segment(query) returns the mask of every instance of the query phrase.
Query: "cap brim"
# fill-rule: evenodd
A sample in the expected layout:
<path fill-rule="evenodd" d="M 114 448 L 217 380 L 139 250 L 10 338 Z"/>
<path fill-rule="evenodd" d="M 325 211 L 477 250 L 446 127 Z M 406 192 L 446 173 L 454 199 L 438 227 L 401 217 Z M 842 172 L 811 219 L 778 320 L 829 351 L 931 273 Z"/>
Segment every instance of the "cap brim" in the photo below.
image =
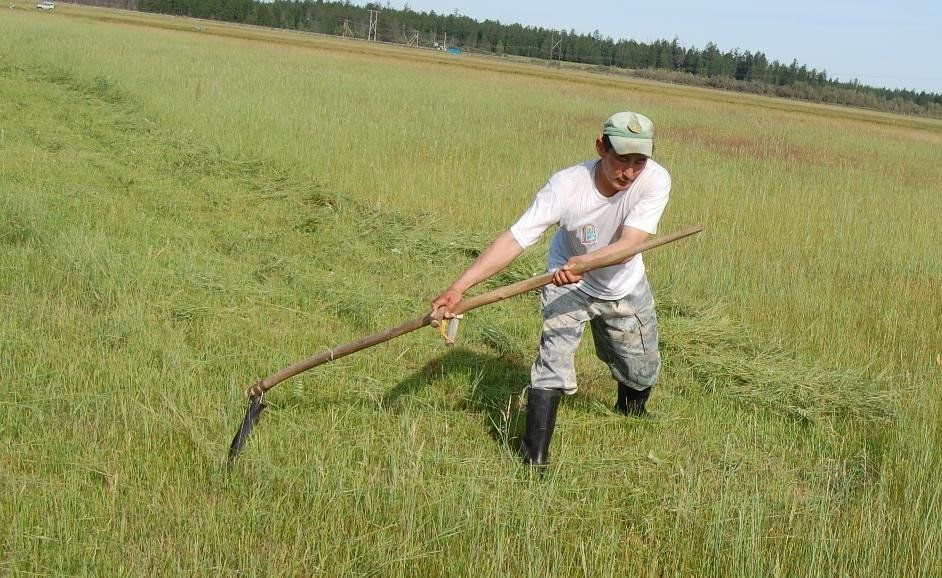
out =
<path fill-rule="evenodd" d="M 609 136 L 609 139 L 615 152 L 620 155 L 637 154 L 641 154 L 647 157 L 653 156 L 653 140 L 640 138 L 626 138 L 614 136 Z"/>

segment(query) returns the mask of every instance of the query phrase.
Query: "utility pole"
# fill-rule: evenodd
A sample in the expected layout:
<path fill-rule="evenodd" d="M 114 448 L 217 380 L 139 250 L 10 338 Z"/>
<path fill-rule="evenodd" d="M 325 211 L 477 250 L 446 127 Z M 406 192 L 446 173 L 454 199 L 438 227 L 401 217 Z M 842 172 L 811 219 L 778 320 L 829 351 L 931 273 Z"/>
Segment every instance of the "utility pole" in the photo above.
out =
<path fill-rule="evenodd" d="M 371 9 L 369 11 L 369 23 L 368 40 L 377 41 L 377 33 L 378 15 L 380 11 Z"/>
<path fill-rule="evenodd" d="M 413 35 L 409 38 L 407 42 L 407 46 L 413 46 L 413 44 L 418 47 L 419 43 L 419 33 L 418 31 L 414 31 Z"/>
<path fill-rule="evenodd" d="M 345 38 L 349 35 L 350 37 L 354 37 L 354 35 L 349 25 L 349 20 L 345 19 L 343 22 L 343 26 L 342 37 Z"/>
<path fill-rule="evenodd" d="M 561 42 L 561 36 L 557 37 L 554 33 L 554 42 L 551 49 L 550 56 L 550 62 L 553 58 L 553 52 L 560 46 Z M 561 61 L 561 48 L 557 54 L 558 60 Z"/>

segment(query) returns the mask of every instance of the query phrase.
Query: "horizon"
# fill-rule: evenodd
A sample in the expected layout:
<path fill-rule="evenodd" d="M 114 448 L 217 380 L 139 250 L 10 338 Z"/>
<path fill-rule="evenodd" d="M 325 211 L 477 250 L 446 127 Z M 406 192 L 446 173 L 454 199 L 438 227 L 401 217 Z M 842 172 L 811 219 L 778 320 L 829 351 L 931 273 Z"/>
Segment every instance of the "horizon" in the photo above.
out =
<path fill-rule="evenodd" d="M 788 66 L 794 60 L 810 69 L 826 72 L 828 79 L 843 82 L 856 81 L 870 87 L 942 94 L 942 75 L 929 63 L 942 61 L 942 44 L 932 41 L 936 29 L 942 29 L 942 8 L 925 1 L 909 1 L 903 6 L 873 1 L 859 3 L 842 0 L 813 3 L 805 0 L 787 7 L 759 6 L 740 0 L 728 0 L 721 5 L 707 6 L 685 0 L 671 6 L 641 5 L 634 9 L 634 17 L 648 24 L 646 31 L 636 33 L 628 23 L 622 32 L 609 15 L 616 3 L 611 0 L 588 0 L 577 15 L 569 12 L 568 6 L 556 1 L 540 2 L 525 0 L 511 4 L 492 0 L 481 0 L 473 3 L 456 0 L 386 0 L 386 8 L 444 15 L 455 13 L 480 21 L 488 20 L 537 28 L 575 30 L 577 34 L 592 34 L 596 29 L 605 38 L 651 43 L 660 40 L 677 40 L 683 47 L 702 49 L 711 42 L 723 53 L 738 49 L 742 52 L 762 53 L 769 59 Z M 356 1 L 355 5 L 364 6 L 370 2 Z"/>

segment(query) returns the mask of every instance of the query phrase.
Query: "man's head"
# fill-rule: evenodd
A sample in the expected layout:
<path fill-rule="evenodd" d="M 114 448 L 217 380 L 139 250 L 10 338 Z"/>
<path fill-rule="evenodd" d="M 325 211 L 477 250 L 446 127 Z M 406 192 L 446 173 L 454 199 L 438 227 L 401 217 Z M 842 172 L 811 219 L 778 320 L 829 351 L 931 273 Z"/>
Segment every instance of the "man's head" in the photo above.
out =
<path fill-rule="evenodd" d="M 607 141 L 618 155 L 640 154 L 649 157 L 653 156 L 654 146 L 654 126 L 652 121 L 647 117 L 641 114 L 629 111 L 615 113 L 602 124 L 602 138 L 607 137 Z"/>
<path fill-rule="evenodd" d="M 600 160 L 595 176 L 597 189 L 605 196 L 610 196 L 629 187 L 640 174 L 646 165 L 647 160 L 653 153 L 654 146 L 653 142 L 654 136 L 653 123 L 645 116 L 632 112 L 621 112 L 610 117 L 602 126 L 602 133 L 595 143 Z"/>

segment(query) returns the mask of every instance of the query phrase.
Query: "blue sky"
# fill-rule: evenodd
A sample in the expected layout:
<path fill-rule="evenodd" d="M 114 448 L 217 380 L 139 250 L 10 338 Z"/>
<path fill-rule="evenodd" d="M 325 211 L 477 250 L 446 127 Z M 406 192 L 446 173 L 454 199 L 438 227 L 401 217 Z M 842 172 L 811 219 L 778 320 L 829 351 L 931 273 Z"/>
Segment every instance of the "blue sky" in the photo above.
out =
<path fill-rule="evenodd" d="M 648 42 L 677 37 L 682 46 L 702 48 L 712 41 L 724 52 L 738 47 L 741 51 L 764 52 L 769 59 L 789 64 L 794 59 L 810 68 L 827 71 L 829 77 L 850 80 L 854 78 L 867 85 L 942 93 L 942 1 L 914 0 L 881 1 L 865 0 L 792 0 L 788 2 L 764 3 L 758 0 L 718 0 L 711 2 L 676 0 L 641 2 L 617 2 L 613 0 L 474 0 L 390 0 L 381 4 L 400 9 L 407 5 L 413 10 L 448 14 L 455 11 L 478 20 L 486 19 L 588 33 L 598 29 L 603 36 Z"/>

